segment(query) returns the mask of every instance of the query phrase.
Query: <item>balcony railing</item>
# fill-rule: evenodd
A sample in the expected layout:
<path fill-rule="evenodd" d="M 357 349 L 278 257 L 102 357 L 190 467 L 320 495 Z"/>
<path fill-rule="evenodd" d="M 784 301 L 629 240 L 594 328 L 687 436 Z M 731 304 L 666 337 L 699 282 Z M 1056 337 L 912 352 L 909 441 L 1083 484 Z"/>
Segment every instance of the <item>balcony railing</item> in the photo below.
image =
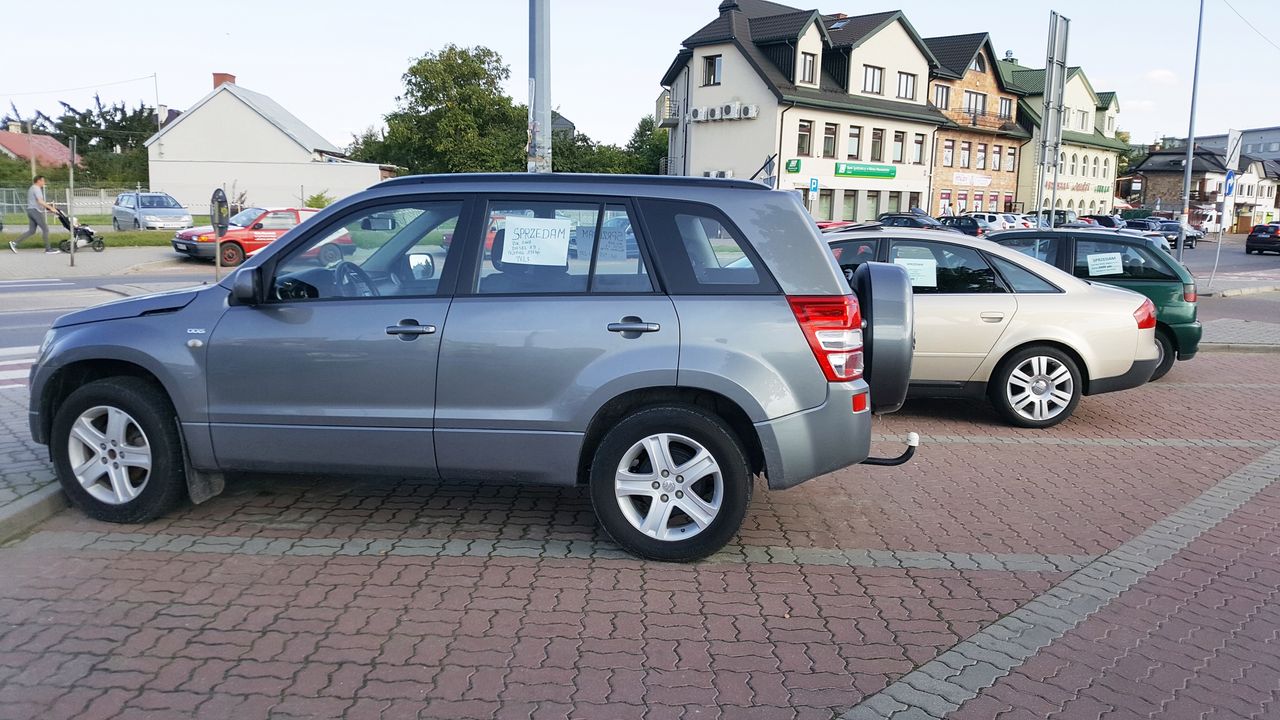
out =
<path fill-rule="evenodd" d="M 1190 200 L 1196 202 L 1217 202 L 1219 199 L 1219 191 L 1201 191 L 1195 190 L 1190 193 Z"/>

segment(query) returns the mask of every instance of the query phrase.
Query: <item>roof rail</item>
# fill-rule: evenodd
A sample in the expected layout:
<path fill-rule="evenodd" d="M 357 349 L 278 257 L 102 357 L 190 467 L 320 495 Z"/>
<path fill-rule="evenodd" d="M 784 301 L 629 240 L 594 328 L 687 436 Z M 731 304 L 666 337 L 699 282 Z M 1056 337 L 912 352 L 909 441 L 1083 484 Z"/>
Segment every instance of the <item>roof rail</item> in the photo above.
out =
<path fill-rule="evenodd" d="M 654 185 L 671 185 L 716 188 L 731 188 L 755 190 L 772 190 L 768 186 L 754 181 L 739 179 L 681 176 L 610 174 L 541 173 L 458 173 L 454 174 L 432 174 L 404 176 L 388 179 L 378 183 L 375 187 L 418 185 L 431 185 L 453 183 L 496 183 L 509 182 L 532 183 L 573 183 L 614 185 L 631 184 Z"/>

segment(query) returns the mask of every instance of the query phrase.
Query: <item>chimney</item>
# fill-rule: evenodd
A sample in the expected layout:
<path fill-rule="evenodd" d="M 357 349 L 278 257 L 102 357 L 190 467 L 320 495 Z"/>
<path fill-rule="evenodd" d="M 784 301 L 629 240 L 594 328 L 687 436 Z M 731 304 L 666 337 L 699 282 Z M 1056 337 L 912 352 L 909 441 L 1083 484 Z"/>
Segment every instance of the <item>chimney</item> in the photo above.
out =
<path fill-rule="evenodd" d="M 12 120 L 8 122 L 7 130 L 12 133 L 16 133 L 19 134 L 23 132 L 22 125 L 20 121 L 14 121 Z"/>
<path fill-rule="evenodd" d="M 836 20 L 847 19 L 848 15 L 844 13 L 833 13 L 835 14 L 831 17 Z"/>
<path fill-rule="evenodd" d="M 236 76 L 228 73 L 213 73 L 213 86 L 215 89 L 224 84 L 235 84 Z"/>

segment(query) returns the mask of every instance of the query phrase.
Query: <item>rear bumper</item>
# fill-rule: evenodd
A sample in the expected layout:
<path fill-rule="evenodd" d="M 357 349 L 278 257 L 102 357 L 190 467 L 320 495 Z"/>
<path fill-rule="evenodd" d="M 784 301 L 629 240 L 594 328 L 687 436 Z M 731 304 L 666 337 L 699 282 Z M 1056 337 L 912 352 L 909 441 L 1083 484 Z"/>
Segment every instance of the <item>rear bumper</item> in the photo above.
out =
<path fill-rule="evenodd" d="M 1093 395 L 1130 389 L 1144 385 L 1149 382 L 1160 361 L 1159 357 L 1148 360 L 1136 360 L 1128 371 L 1122 375 L 1108 378 L 1095 378 L 1090 380 L 1088 395 Z"/>
<path fill-rule="evenodd" d="M 1276 237 L 1251 237 L 1246 239 L 1246 250 L 1254 251 L 1256 250 L 1275 251 L 1280 252 L 1280 236 Z"/>
<path fill-rule="evenodd" d="M 174 250 L 180 254 L 186 255 L 191 257 L 206 258 L 210 259 L 214 257 L 216 244 L 211 242 L 204 243 L 193 241 L 181 240 L 177 238 L 172 238 L 171 243 Z"/>
<path fill-rule="evenodd" d="M 1173 332 L 1177 348 L 1177 360 L 1188 360 L 1194 357 L 1198 350 L 1198 345 L 1201 340 L 1203 331 L 1202 326 L 1197 320 L 1189 323 L 1169 324 L 1169 329 Z"/>
<path fill-rule="evenodd" d="M 869 391 L 863 380 L 852 383 L 830 384 L 826 402 L 821 406 L 755 425 L 763 451 L 769 488 L 774 490 L 788 488 L 822 475 L 863 461 L 868 457 L 870 450 L 872 414 L 869 410 L 858 413 L 852 412 L 852 399 L 855 394 Z"/>

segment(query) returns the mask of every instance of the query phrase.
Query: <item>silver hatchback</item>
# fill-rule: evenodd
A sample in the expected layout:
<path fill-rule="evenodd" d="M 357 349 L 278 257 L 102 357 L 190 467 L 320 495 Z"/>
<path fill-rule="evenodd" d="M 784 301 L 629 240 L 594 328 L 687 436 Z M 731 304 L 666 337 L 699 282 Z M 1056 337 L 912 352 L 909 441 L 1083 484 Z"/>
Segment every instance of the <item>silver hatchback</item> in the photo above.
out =
<path fill-rule="evenodd" d="M 738 532 L 758 474 L 777 490 L 868 459 L 873 411 L 894 411 L 905 395 L 912 343 L 910 284 L 902 268 L 872 262 L 856 279 L 860 304 L 796 196 L 744 181 L 626 176 L 457 175 L 396 178 L 332 205 L 255 255 L 223 283 L 106 304 L 61 317 L 47 336 L 31 376 L 30 427 L 35 440 L 49 445 L 62 486 L 73 502 L 96 519 L 136 523 L 161 516 L 187 498 L 200 503 L 221 492 L 226 472 L 322 473 L 588 486 L 599 520 L 615 541 L 640 556 L 681 561 L 712 554 Z M 354 243 L 355 252 L 335 260 L 318 249 L 335 242 Z"/>
<path fill-rule="evenodd" d="M 190 211 L 167 193 L 159 192 L 126 192 L 118 195 L 112 207 L 112 225 L 114 230 L 167 229 L 185 229 L 193 226 L 193 219 Z"/>

